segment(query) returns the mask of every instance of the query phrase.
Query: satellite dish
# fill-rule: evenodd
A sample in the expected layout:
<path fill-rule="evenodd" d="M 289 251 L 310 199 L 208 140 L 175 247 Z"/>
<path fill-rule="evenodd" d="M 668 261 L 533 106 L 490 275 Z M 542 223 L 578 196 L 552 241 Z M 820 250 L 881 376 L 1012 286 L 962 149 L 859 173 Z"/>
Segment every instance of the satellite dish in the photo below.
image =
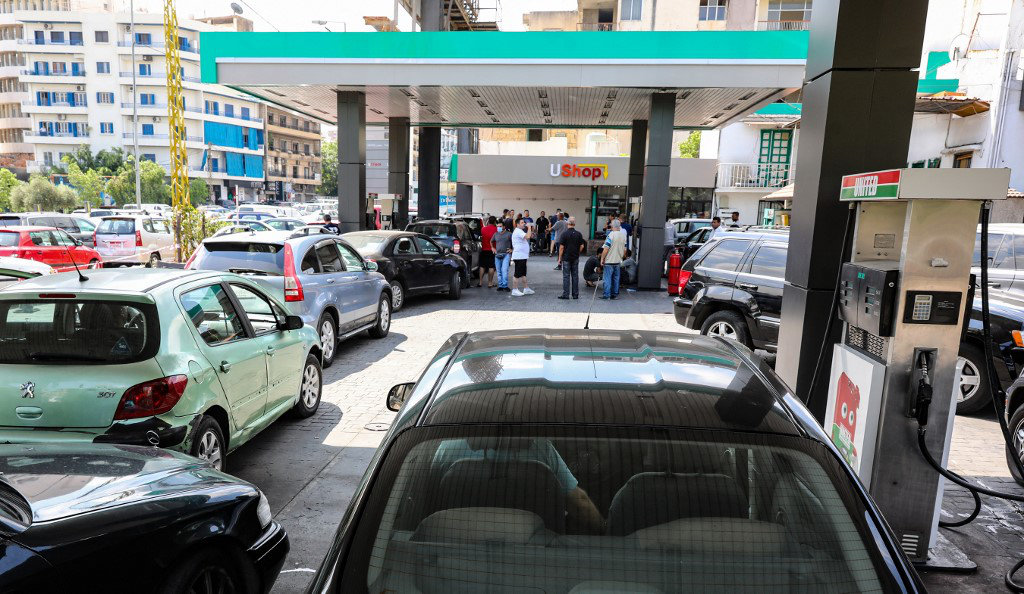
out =
<path fill-rule="evenodd" d="M 231 8 L 234 13 L 240 15 L 244 12 L 243 11 L 242 7 L 238 4 L 234 2 L 233 2 L 229 4 Z"/>
<path fill-rule="evenodd" d="M 963 32 L 954 37 L 950 44 L 948 55 L 951 61 L 955 62 L 959 60 L 967 57 L 967 51 L 971 41 L 971 37 Z"/>

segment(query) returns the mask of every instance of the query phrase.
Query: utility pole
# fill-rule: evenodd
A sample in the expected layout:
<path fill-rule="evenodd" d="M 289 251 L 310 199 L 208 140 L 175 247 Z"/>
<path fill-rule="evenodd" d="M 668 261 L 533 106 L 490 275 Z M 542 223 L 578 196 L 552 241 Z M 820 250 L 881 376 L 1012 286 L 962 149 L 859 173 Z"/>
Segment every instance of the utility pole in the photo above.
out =
<path fill-rule="evenodd" d="M 130 23 L 132 74 L 133 133 L 134 143 L 134 164 L 136 204 L 141 209 L 140 161 L 138 138 L 138 110 L 137 87 L 136 42 L 136 37 L 134 15 L 134 0 L 130 0 Z"/>

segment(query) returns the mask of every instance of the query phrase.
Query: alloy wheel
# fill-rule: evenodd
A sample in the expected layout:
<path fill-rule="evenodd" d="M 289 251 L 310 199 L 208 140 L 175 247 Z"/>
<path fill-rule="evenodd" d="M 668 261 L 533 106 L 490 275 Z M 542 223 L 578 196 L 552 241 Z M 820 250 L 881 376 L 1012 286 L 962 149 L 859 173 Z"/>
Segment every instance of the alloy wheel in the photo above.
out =
<path fill-rule="evenodd" d="M 401 283 L 397 282 L 391 283 L 392 299 L 392 306 L 395 311 L 399 310 L 403 305 L 404 295 Z"/>
<path fill-rule="evenodd" d="M 234 581 L 225 569 L 219 566 L 212 565 L 202 568 L 190 585 L 187 591 L 191 594 L 233 594 L 237 591 L 235 585 Z"/>
<path fill-rule="evenodd" d="M 334 326 L 331 319 L 325 319 L 321 326 L 320 336 L 324 359 L 330 361 L 333 357 L 336 343 Z"/>
<path fill-rule="evenodd" d="M 219 471 L 222 467 L 222 452 L 220 442 L 213 430 L 207 430 L 200 439 L 196 454 L 198 458 L 206 461 Z"/>
<path fill-rule="evenodd" d="M 301 391 L 301 397 L 304 405 L 307 409 L 311 409 L 316 406 L 319 397 L 320 385 L 320 375 L 315 365 L 309 363 L 304 370 Z"/>
<path fill-rule="evenodd" d="M 1012 435 L 1012 441 L 1014 452 L 1020 461 L 1024 464 L 1024 419 L 1022 419 L 1013 430 Z"/>
<path fill-rule="evenodd" d="M 716 336 L 733 340 L 738 340 L 737 330 L 730 323 L 722 321 L 718 321 L 710 326 L 707 333 L 708 336 Z"/>
<path fill-rule="evenodd" d="M 380 327 L 382 331 L 387 332 L 390 326 L 391 306 L 387 299 L 381 299 L 380 304 L 379 313 Z"/>
<path fill-rule="evenodd" d="M 969 359 L 962 357 L 958 357 L 958 364 L 961 368 L 959 389 L 957 395 L 957 403 L 965 401 L 975 396 L 980 388 L 981 378 L 979 369 Z"/>

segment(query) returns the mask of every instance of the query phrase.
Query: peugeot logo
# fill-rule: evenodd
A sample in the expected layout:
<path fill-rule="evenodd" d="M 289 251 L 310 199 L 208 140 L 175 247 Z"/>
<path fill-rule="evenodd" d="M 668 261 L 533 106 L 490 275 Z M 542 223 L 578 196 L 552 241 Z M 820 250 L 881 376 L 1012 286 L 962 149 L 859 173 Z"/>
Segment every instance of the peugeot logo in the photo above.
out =
<path fill-rule="evenodd" d="M 22 398 L 34 398 L 35 396 L 34 392 L 35 388 L 35 383 L 30 381 L 23 383 L 20 387 L 22 394 Z"/>

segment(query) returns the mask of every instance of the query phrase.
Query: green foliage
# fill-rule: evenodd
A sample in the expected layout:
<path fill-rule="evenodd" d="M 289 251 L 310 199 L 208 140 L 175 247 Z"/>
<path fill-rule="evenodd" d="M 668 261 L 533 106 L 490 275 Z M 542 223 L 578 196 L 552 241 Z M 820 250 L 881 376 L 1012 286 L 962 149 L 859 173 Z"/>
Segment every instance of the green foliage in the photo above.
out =
<path fill-rule="evenodd" d="M 192 204 L 183 204 L 176 208 L 169 223 L 176 237 L 176 241 L 181 247 L 181 261 L 187 260 L 204 239 L 212 236 L 215 232 L 230 223 L 226 221 L 215 221 L 207 217 L 205 213 L 197 209 Z"/>
<path fill-rule="evenodd" d="M 190 200 L 193 206 L 205 204 L 209 201 L 210 191 L 208 184 L 204 179 L 198 178 L 191 178 L 189 184 L 190 191 L 189 192 Z"/>
<path fill-rule="evenodd" d="M 171 204 L 171 187 L 165 182 L 166 173 L 162 167 L 151 161 L 140 161 L 140 182 L 142 203 Z M 114 178 L 107 183 L 106 190 L 118 206 L 135 202 L 135 178 L 133 166 L 133 158 L 129 155 L 124 165 Z"/>
<path fill-rule="evenodd" d="M 56 186 L 45 177 L 38 175 L 34 175 L 27 184 L 18 185 L 11 193 L 10 198 L 12 210 L 25 212 L 38 211 L 70 211 L 77 205 L 78 198 L 74 191 L 68 186 Z"/>
<path fill-rule="evenodd" d="M 0 212 L 11 210 L 10 196 L 13 190 L 23 183 L 18 180 L 13 172 L 5 168 L 0 170 Z"/>
<path fill-rule="evenodd" d="M 97 170 L 93 169 L 85 171 L 80 169 L 76 160 L 67 160 L 68 175 L 68 179 L 71 185 L 77 190 L 78 196 L 84 204 L 88 204 L 94 208 L 102 205 L 101 193 L 104 189 L 106 182 Z"/>
<path fill-rule="evenodd" d="M 54 170 L 66 173 L 70 171 L 70 167 L 73 162 L 81 172 L 86 172 L 94 170 L 101 176 L 114 176 L 126 165 L 126 155 L 122 148 L 106 149 L 102 150 L 94 155 L 88 145 L 82 144 L 74 152 L 66 155 L 62 159 L 63 165 L 54 166 Z"/>
<path fill-rule="evenodd" d="M 686 139 L 679 144 L 679 156 L 682 158 L 699 158 L 701 134 L 701 131 L 692 131 Z"/>
<path fill-rule="evenodd" d="M 318 194 L 328 196 L 337 196 L 338 149 L 337 141 L 326 141 L 321 144 L 322 154 L 322 163 L 321 167 L 322 175 L 322 183 L 318 189 Z"/>

